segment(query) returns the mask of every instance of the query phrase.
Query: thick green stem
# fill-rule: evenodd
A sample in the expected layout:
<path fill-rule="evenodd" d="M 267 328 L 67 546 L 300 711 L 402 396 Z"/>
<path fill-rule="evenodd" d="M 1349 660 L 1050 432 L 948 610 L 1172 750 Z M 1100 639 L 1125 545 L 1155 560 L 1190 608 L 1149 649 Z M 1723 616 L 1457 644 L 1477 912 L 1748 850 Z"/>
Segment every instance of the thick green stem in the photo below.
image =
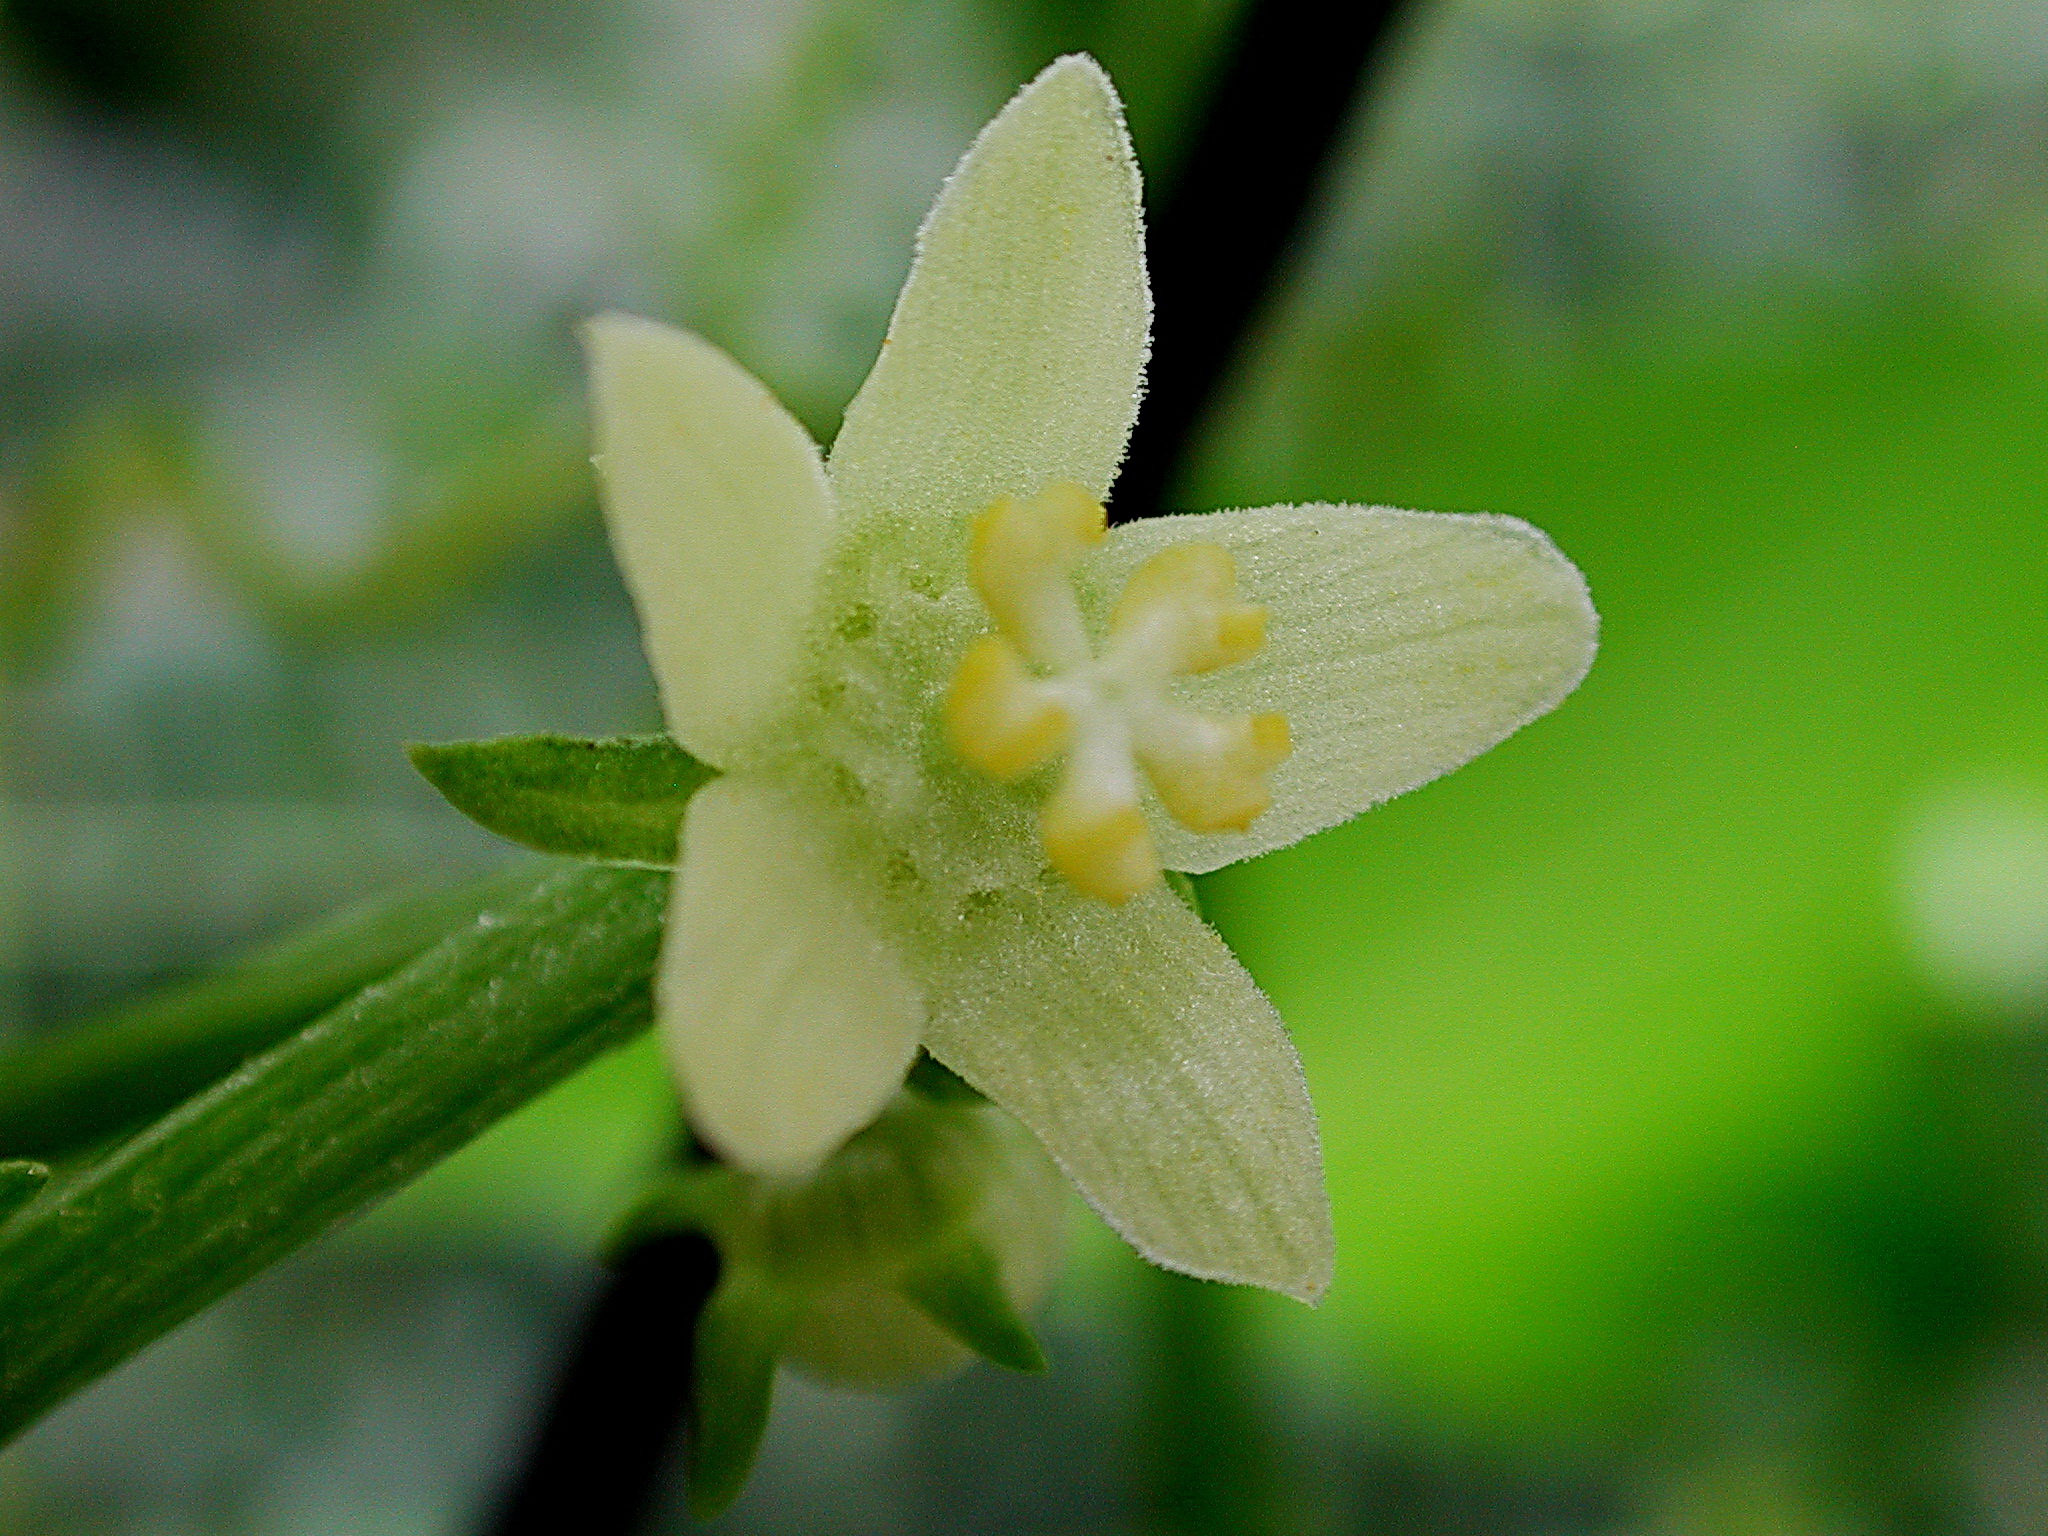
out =
<path fill-rule="evenodd" d="M 410 1178 L 649 1022 L 651 978 L 668 884 L 664 873 L 587 867 L 558 872 L 527 893 L 492 907 L 395 974 L 345 1002 L 93 1163 L 55 1182 L 0 1229 L 0 1438 L 12 1436 L 51 1406 L 274 1261 Z"/>
<path fill-rule="evenodd" d="M 0 1052 L 0 1157 L 61 1158 L 167 1111 L 355 993 L 398 969 L 495 902 L 532 888 L 540 875 L 523 872 L 447 890 L 408 893 L 364 903 L 217 971 L 55 1034 Z"/>

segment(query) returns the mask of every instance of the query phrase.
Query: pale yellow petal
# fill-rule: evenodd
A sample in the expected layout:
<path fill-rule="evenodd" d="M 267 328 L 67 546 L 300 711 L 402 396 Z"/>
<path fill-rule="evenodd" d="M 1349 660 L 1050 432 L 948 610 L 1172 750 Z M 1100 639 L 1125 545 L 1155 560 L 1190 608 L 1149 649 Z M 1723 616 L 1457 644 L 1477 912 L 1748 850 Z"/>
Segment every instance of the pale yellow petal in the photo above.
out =
<path fill-rule="evenodd" d="M 723 767 L 774 724 L 788 698 L 834 512 L 818 451 L 803 429 L 759 382 L 721 351 L 693 334 L 652 321 L 608 314 L 587 325 L 599 484 L 614 551 L 631 592 L 671 732 L 693 755 Z"/>
<path fill-rule="evenodd" d="M 1115 91 L 1093 60 L 1073 55 L 1051 65 L 1012 100 L 970 148 L 929 214 L 879 359 L 849 410 L 831 457 L 831 476 L 850 516 L 892 515 L 933 525 L 951 538 L 969 517 L 1002 496 L 1031 496 L 1053 481 L 1074 481 L 1099 500 L 1105 497 L 1135 418 L 1148 342 L 1150 303 L 1144 268 L 1139 182 Z"/>
<path fill-rule="evenodd" d="M 808 1171 L 878 1113 L 901 1084 L 917 1048 L 924 1007 L 919 990 L 844 872 L 848 867 L 823 819 L 756 781 L 733 775 L 704 786 L 690 801 L 660 970 L 657 1018 L 692 1124 L 726 1159 L 753 1172 L 778 1175 Z"/>
<path fill-rule="evenodd" d="M 1200 1277 L 1259 1285 L 1313 1302 L 1330 1283 L 1333 1249 L 1316 1124 L 1297 1057 L 1277 1014 L 1218 936 L 1157 883 L 1115 908 L 1055 886 L 993 895 L 966 914 L 949 950 L 926 961 L 939 969 L 925 1042 L 930 1052 L 1021 1120 L 1110 1225 L 1155 1263 Z"/>
<path fill-rule="evenodd" d="M 1582 576 L 1542 532 L 1516 519 L 1343 506 L 1304 506 L 1165 517 L 1119 527 L 1083 570 L 1084 603 L 1103 623 L 1130 575 L 1165 546 L 1189 540 L 1214 542 L 1231 552 L 1244 601 L 1267 608 L 1266 645 L 1233 664 L 1171 685 L 1177 699 L 1213 715 L 1278 713 L 1285 717 L 1291 751 L 1270 773 L 1271 805 L 1242 832 L 1197 833 L 1154 818 L 1161 858 L 1167 867 L 1197 873 L 1294 842 L 1455 768 L 1557 705 L 1583 678 L 1595 653 L 1598 623 Z"/>

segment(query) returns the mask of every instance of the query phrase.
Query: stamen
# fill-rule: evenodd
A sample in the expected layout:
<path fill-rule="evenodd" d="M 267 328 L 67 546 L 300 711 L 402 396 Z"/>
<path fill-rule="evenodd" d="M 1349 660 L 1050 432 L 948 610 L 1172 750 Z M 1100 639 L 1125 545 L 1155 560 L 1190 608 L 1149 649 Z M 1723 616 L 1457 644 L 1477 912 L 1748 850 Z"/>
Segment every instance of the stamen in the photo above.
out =
<path fill-rule="evenodd" d="M 1127 738 L 1118 721 L 1101 718 L 1084 729 L 1060 782 L 1041 810 L 1041 836 L 1052 866 L 1085 894 L 1118 905 L 1159 878 L 1160 866 L 1140 805 L 1137 779 Z"/>
<path fill-rule="evenodd" d="M 1059 481 L 1025 502 L 1002 498 L 973 519 L 969 557 L 969 578 L 1002 632 L 1037 666 L 1057 672 L 1086 665 L 1090 649 L 1067 573 L 1082 555 L 1106 536 L 1106 510 L 1078 485 Z"/>
<path fill-rule="evenodd" d="M 1028 675 L 1013 645 L 998 635 L 984 635 L 963 655 L 946 704 L 950 739 L 962 757 L 992 777 L 1007 781 L 1038 767 L 1066 744 L 1070 726 L 1068 715 L 1045 686 Z"/>
<path fill-rule="evenodd" d="M 1219 719 L 1190 712 L 1164 709 L 1149 713 L 1138 736 L 1137 757 L 1171 815 L 1184 826 L 1197 833 L 1242 832 L 1271 805 L 1266 775 L 1290 754 L 1291 744 L 1285 716 L 1269 713 Z"/>
<path fill-rule="evenodd" d="M 1229 553 L 1215 544 L 1193 543 L 1167 547 L 1151 557 L 1132 574 L 1110 618 L 1110 633 L 1119 651 L 1143 649 L 1156 657 L 1167 674 L 1203 673 L 1246 659 L 1264 645 L 1266 609 L 1237 602 L 1235 565 Z"/>
<path fill-rule="evenodd" d="M 1169 679 L 1231 665 L 1256 653 L 1265 643 L 1266 609 L 1238 601 L 1235 565 L 1226 549 L 1203 542 L 1162 549 L 1134 571 L 1112 613 L 1102 658 L 1093 657 L 1069 575 L 1075 562 L 1105 535 L 1105 511 L 1082 487 L 1059 482 L 1026 501 L 1003 498 L 973 520 L 969 575 L 999 631 L 975 640 L 960 661 L 946 707 L 949 735 L 963 758 L 994 777 L 1013 780 L 1067 750 L 1068 764 L 1041 811 L 1041 833 L 1051 865 L 1083 892 L 1115 905 L 1159 879 L 1159 860 L 1141 809 L 1140 770 L 1175 821 L 1198 833 L 1245 830 L 1271 803 L 1266 777 L 1291 750 L 1286 719 L 1273 713 L 1218 718 L 1182 708 L 1165 693 Z"/>

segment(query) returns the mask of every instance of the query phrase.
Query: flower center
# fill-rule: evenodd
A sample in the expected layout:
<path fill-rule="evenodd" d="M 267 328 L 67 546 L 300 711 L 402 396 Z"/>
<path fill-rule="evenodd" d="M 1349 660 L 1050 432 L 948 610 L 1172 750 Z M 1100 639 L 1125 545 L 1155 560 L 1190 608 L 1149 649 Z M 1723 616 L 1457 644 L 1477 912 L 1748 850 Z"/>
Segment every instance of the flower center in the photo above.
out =
<path fill-rule="evenodd" d="M 1234 563 L 1223 547 L 1192 542 L 1162 549 L 1132 573 L 1112 613 L 1100 655 L 1091 647 L 1070 577 L 1072 567 L 1107 534 L 1104 508 L 1078 485 L 1057 482 L 1028 500 L 1001 499 L 974 518 L 969 578 L 995 620 L 996 632 L 977 638 L 960 659 L 946 707 L 953 746 L 966 760 L 997 779 L 1014 780 L 1064 753 L 1064 770 L 1040 812 L 1048 859 L 1078 890 L 1118 904 L 1159 878 L 1160 864 L 1140 805 L 1141 774 L 1176 821 L 1194 832 L 1243 831 L 1271 803 L 1265 777 L 1290 752 L 1287 721 L 1278 713 L 1214 717 L 1178 706 L 1167 692 L 1171 678 L 1213 670 L 1245 659 L 1263 647 L 1266 610 L 1239 602 Z"/>

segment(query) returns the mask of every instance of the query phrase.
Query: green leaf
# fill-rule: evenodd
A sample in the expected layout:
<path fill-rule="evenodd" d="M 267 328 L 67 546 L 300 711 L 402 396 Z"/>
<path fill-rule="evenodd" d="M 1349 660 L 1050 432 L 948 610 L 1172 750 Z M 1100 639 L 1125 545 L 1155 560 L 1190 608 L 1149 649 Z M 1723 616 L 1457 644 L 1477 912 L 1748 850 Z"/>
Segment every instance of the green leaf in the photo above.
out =
<path fill-rule="evenodd" d="M 364 987 L 391 973 L 492 904 L 535 885 L 538 876 L 524 872 L 455 889 L 388 896 L 359 905 L 222 969 L 49 1036 L 0 1053 L 0 1155 L 48 1158 L 73 1153 L 170 1109 Z"/>
<path fill-rule="evenodd" d="M 744 1266 L 729 1265 L 697 1325 L 693 1418 L 686 1450 L 690 1510 L 699 1519 L 710 1519 L 728 1508 L 746 1483 L 771 1411 L 777 1355 L 790 1327 L 790 1303 L 766 1277 Z"/>
<path fill-rule="evenodd" d="M 0 1221 L 10 1216 L 40 1193 L 51 1177 L 51 1169 L 45 1164 L 30 1160 L 15 1159 L 0 1162 Z"/>
<path fill-rule="evenodd" d="M 635 867 L 668 868 L 675 864 L 678 829 L 687 801 L 716 774 L 663 735 L 593 739 L 537 735 L 445 744 L 417 744 L 408 749 L 413 764 L 456 808 L 495 834 L 543 852 Z"/>
<path fill-rule="evenodd" d="M 0 1228 L 0 1439 L 16 1434 L 37 1416 L 264 1267 L 398 1186 L 649 1022 L 652 974 L 669 883 L 660 875 L 612 869 L 570 869 L 487 911 L 386 980 L 365 990 L 94 1162 L 62 1178 Z"/>
<path fill-rule="evenodd" d="M 1044 1352 L 1007 1293 L 995 1255 L 978 1238 L 966 1237 L 947 1244 L 940 1252 L 916 1264 L 897 1285 L 902 1294 L 948 1333 L 992 1362 L 1021 1372 L 1040 1373 L 1049 1367 Z"/>

